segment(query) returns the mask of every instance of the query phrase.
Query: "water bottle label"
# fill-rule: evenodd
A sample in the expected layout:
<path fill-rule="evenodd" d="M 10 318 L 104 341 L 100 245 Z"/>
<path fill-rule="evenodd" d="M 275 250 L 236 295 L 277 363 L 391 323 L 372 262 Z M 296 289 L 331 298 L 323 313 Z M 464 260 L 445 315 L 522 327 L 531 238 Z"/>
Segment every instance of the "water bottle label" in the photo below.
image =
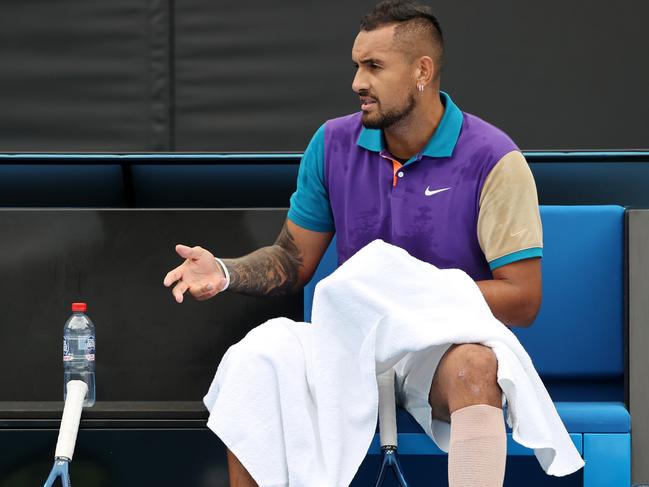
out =
<path fill-rule="evenodd" d="M 65 362 L 72 361 L 73 359 L 72 355 L 70 353 L 70 349 L 68 341 L 66 337 L 63 337 L 63 361 Z"/>
<path fill-rule="evenodd" d="M 81 352 L 87 361 L 95 361 L 95 337 L 91 335 L 89 336 L 73 337 L 73 344 L 76 343 L 78 351 L 77 354 Z M 71 349 L 68 337 L 63 336 L 63 362 L 69 362 L 74 360 L 74 353 Z"/>
<path fill-rule="evenodd" d="M 85 349 L 86 353 L 85 356 L 86 360 L 90 361 L 94 361 L 95 359 L 95 336 L 91 335 L 87 337 L 85 345 Z"/>

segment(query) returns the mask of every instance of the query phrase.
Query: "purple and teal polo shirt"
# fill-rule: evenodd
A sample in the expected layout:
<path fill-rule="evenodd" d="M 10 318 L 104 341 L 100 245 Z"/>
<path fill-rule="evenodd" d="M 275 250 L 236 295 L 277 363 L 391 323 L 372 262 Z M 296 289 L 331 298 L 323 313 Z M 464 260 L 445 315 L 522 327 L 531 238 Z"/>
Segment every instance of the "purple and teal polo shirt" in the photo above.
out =
<path fill-rule="evenodd" d="M 360 112 L 328 121 L 318 129 L 305 152 L 300 167 L 296 191 L 291 198 L 288 218 L 300 227 L 319 232 L 335 232 L 339 264 L 343 263 L 364 246 L 377 238 L 403 248 L 415 257 L 441 268 L 460 268 L 476 280 L 492 279 L 491 270 L 518 260 L 542 256 L 542 235 L 536 190 L 531 173 L 520 151 L 505 133 L 475 116 L 461 111 L 443 91 L 440 95 L 444 108 L 444 114 L 437 129 L 422 151 L 402 164 L 386 150 L 382 131 L 362 127 Z"/>

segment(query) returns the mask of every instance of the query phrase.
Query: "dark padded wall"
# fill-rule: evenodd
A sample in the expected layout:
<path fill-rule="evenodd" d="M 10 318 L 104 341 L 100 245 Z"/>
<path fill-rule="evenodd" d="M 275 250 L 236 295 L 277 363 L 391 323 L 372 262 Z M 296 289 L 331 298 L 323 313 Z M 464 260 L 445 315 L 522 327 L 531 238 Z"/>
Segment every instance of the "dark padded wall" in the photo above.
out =
<path fill-rule="evenodd" d="M 311 135 L 325 119 L 358 110 L 350 87 L 353 73 L 349 54 L 360 17 L 374 1 L 224 0 L 147 0 L 105 2 L 72 0 L 55 2 L 6 0 L 0 4 L 0 151 L 38 150 L 183 151 L 212 151 L 303 150 Z M 432 3 L 441 21 L 447 40 L 447 61 L 442 85 L 465 110 L 481 116 L 506 130 L 523 149 L 606 149 L 647 148 L 646 128 L 649 117 L 649 65 L 644 61 L 648 44 L 644 22 L 649 16 L 649 2 L 638 0 L 575 2 L 548 0 L 542 2 L 438 0 Z"/>
<path fill-rule="evenodd" d="M 353 72 L 350 52 L 359 17 L 376 2 L 370 0 L 354 1 L 336 0 L 321 2 L 293 0 L 272 1 L 202 0 L 185 0 L 176 4 L 176 149 L 181 150 L 303 150 L 316 129 L 324 120 L 358 110 L 351 88 Z"/>
<path fill-rule="evenodd" d="M 642 0 L 623 0 L 619 2 L 604 0 L 579 1 L 545 0 L 536 2 L 464 0 L 460 2 L 446 1 L 433 2 L 445 27 L 448 44 L 448 64 L 443 83 L 465 110 L 476 114 L 504 129 L 524 150 L 648 148 L 647 132 L 649 113 L 649 95 L 645 87 L 649 84 L 649 64 L 644 61 L 649 44 L 645 22 L 649 14 L 649 2 Z"/>
<path fill-rule="evenodd" d="M 76 0 L 49 1 L 45 0 L 3 0 L 0 4 L 0 147 L 2 151 L 105 151 L 162 150 L 168 147 L 169 98 L 168 93 L 168 9 L 165 2 L 158 0 L 112 0 L 108 2 Z"/>
<path fill-rule="evenodd" d="M 5 378 L 0 393 L 0 412 L 8 401 L 59 401 L 63 385 L 61 343 L 64 323 L 71 313 L 70 302 L 82 301 L 88 302 L 88 314 L 95 324 L 97 340 L 97 401 L 200 401 L 208 388 L 220 359 L 229 346 L 237 342 L 252 328 L 273 317 L 284 316 L 300 321 L 303 317 L 303 294 L 267 299 L 225 293 L 207 302 L 198 302 L 190 297 L 180 306 L 162 284 L 165 274 L 183 262 L 174 252 L 174 244 L 201 245 L 223 256 L 239 256 L 273 242 L 285 218 L 286 210 L 1 210 L 0 231 L 3 236 L 0 246 L 0 270 L 3 275 L 0 336 L 5 351 L 0 357 L 0 366 Z"/>

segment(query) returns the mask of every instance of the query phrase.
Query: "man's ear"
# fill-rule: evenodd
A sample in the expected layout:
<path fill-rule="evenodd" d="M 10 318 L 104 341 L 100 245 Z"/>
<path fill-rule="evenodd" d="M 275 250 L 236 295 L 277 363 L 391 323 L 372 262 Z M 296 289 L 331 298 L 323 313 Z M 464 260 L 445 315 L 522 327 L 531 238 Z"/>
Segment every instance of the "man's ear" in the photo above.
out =
<path fill-rule="evenodd" d="M 431 83 L 435 76 L 436 72 L 436 68 L 435 64 L 430 56 L 423 56 L 418 59 L 417 76 L 417 84 L 425 86 Z"/>

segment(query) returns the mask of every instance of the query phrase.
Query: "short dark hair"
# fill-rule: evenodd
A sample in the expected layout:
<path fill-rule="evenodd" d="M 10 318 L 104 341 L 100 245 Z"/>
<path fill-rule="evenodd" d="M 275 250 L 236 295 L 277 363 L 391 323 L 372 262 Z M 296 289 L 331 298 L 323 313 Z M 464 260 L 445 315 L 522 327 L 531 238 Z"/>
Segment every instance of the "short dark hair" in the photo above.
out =
<path fill-rule="evenodd" d="M 444 53 L 444 44 L 442 31 L 438 20 L 433 13 L 430 7 L 411 0 L 383 0 L 362 18 L 360 24 L 360 30 L 371 31 L 381 27 L 393 24 L 399 24 L 395 31 L 395 42 L 406 39 L 417 33 L 421 33 L 429 38 L 434 52 L 434 61 L 439 75 L 443 61 Z"/>

